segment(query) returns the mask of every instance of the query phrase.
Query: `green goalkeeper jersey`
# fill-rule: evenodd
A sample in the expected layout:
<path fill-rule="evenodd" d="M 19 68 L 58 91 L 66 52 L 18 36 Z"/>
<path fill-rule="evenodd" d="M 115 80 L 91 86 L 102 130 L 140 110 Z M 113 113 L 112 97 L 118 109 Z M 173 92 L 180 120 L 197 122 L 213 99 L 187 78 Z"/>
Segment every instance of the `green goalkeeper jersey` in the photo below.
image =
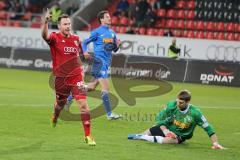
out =
<path fill-rule="evenodd" d="M 179 110 L 177 106 L 177 101 L 173 101 L 168 103 L 166 108 L 159 113 L 156 119 L 158 125 L 165 125 L 169 130 L 173 132 L 177 135 L 182 137 L 186 139 L 189 139 L 193 136 L 193 132 L 196 126 L 197 125 L 201 126 L 207 133 L 210 136 L 214 134 L 215 133 L 213 128 L 212 127 L 207 121 L 198 108 L 191 104 L 189 104 L 187 109 L 183 111 Z"/>

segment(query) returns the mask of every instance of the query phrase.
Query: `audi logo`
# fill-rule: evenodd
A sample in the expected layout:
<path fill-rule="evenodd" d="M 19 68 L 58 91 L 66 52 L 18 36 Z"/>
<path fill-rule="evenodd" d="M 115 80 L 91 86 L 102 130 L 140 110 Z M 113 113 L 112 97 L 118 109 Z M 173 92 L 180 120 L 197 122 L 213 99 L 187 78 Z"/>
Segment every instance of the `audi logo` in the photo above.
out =
<path fill-rule="evenodd" d="M 67 53 L 77 53 L 78 52 L 77 48 L 73 47 L 64 47 L 64 52 Z"/>
<path fill-rule="evenodd" d="M 240 62 L 240 47 L 232 46 L 220 46 L 212 45 L 207 48 L 206 57 L 210 60 L 221 61 L 230 62 L 228 61 L 235 62 Z"/>

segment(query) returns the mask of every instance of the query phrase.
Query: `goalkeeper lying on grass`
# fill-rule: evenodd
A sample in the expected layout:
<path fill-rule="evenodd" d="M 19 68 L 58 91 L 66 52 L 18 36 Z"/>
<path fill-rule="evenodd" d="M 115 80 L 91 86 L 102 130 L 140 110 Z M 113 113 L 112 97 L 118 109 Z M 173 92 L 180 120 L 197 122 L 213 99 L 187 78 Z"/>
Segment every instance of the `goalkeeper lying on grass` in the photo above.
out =
<path fill-rule="evenodd" d="M 212 149 L 225 149 L 218 142 L 217 137 L 213 128 L 207 121 L 198 108 L 193 105 L 189 103 L 191 99 L 191 95 L 189 91 L 183 89 L 178 95 L 177 100 L 168 103 L 165 109 L 158 114 L 157 119 L 157 124 L 143 133 L 141 134 L 129 134 L 127 139 L 134 140 L 144 140 L 157 143 L 164 144 L 179 144 L 192 137 L 193 136 L 193 132 L 196 126 L 197 125 L 201 126 L 209 136 L 212 142 Z"/>

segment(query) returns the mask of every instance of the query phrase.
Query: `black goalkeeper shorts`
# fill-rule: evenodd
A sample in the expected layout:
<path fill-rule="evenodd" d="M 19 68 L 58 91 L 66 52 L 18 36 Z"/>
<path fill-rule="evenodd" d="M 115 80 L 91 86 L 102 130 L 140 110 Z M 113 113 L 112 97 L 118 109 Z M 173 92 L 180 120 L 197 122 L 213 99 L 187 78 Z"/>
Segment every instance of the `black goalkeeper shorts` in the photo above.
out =
<path fill-rule="evenodd" d="M 157 126 L 154 126 L 149 129 L 152 136 L 160 136 L 165 137 L 164 133 L 163 132 L 160 127 L 160 125 L 155 125 Z M 186 140 L 182 137 L 177 135 L 178 144 L 179 144 L 185 141 Z"/>

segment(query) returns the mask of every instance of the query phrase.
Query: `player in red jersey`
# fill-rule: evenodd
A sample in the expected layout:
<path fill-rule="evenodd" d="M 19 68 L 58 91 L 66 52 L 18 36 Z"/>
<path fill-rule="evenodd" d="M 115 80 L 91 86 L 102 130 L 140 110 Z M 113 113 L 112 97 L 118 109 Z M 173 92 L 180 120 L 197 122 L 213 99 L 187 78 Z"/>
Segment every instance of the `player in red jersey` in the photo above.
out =
<path fill-rule="evenodd" d="M 79 56 L 81 50 L 79 36 L 71 34 L 71 22 L 69 16 L 65 14 L 61 15 L 58 19 L 58 24 L 59 32 L 53 32 L 50 34 L 48 34 L 48 24 L 51 18 L 51 15 L 48 9 L 44 17 L 44 21 L 42 27 L 42 35 L 43 39 L 47 42 L 50 47 L 53 66 L 53 73 L 55 77 L 55 82 L 56 102 L 54 106 L 54 111 L 53 116 L 51 121 L 54 128 L 56 126 L 59 115 L 65 104 L 70 93 L 72 93 L 80 109 L 81 113 L 81 118 L 85 134 L 85 142 L 91 145 L 97 145 L 93 139 L 90 135 L 90 113 L 88 105 L 86 99 L 86 92 L 84 88 L 83 76 L 83 72 L 81 62 Z"/>

